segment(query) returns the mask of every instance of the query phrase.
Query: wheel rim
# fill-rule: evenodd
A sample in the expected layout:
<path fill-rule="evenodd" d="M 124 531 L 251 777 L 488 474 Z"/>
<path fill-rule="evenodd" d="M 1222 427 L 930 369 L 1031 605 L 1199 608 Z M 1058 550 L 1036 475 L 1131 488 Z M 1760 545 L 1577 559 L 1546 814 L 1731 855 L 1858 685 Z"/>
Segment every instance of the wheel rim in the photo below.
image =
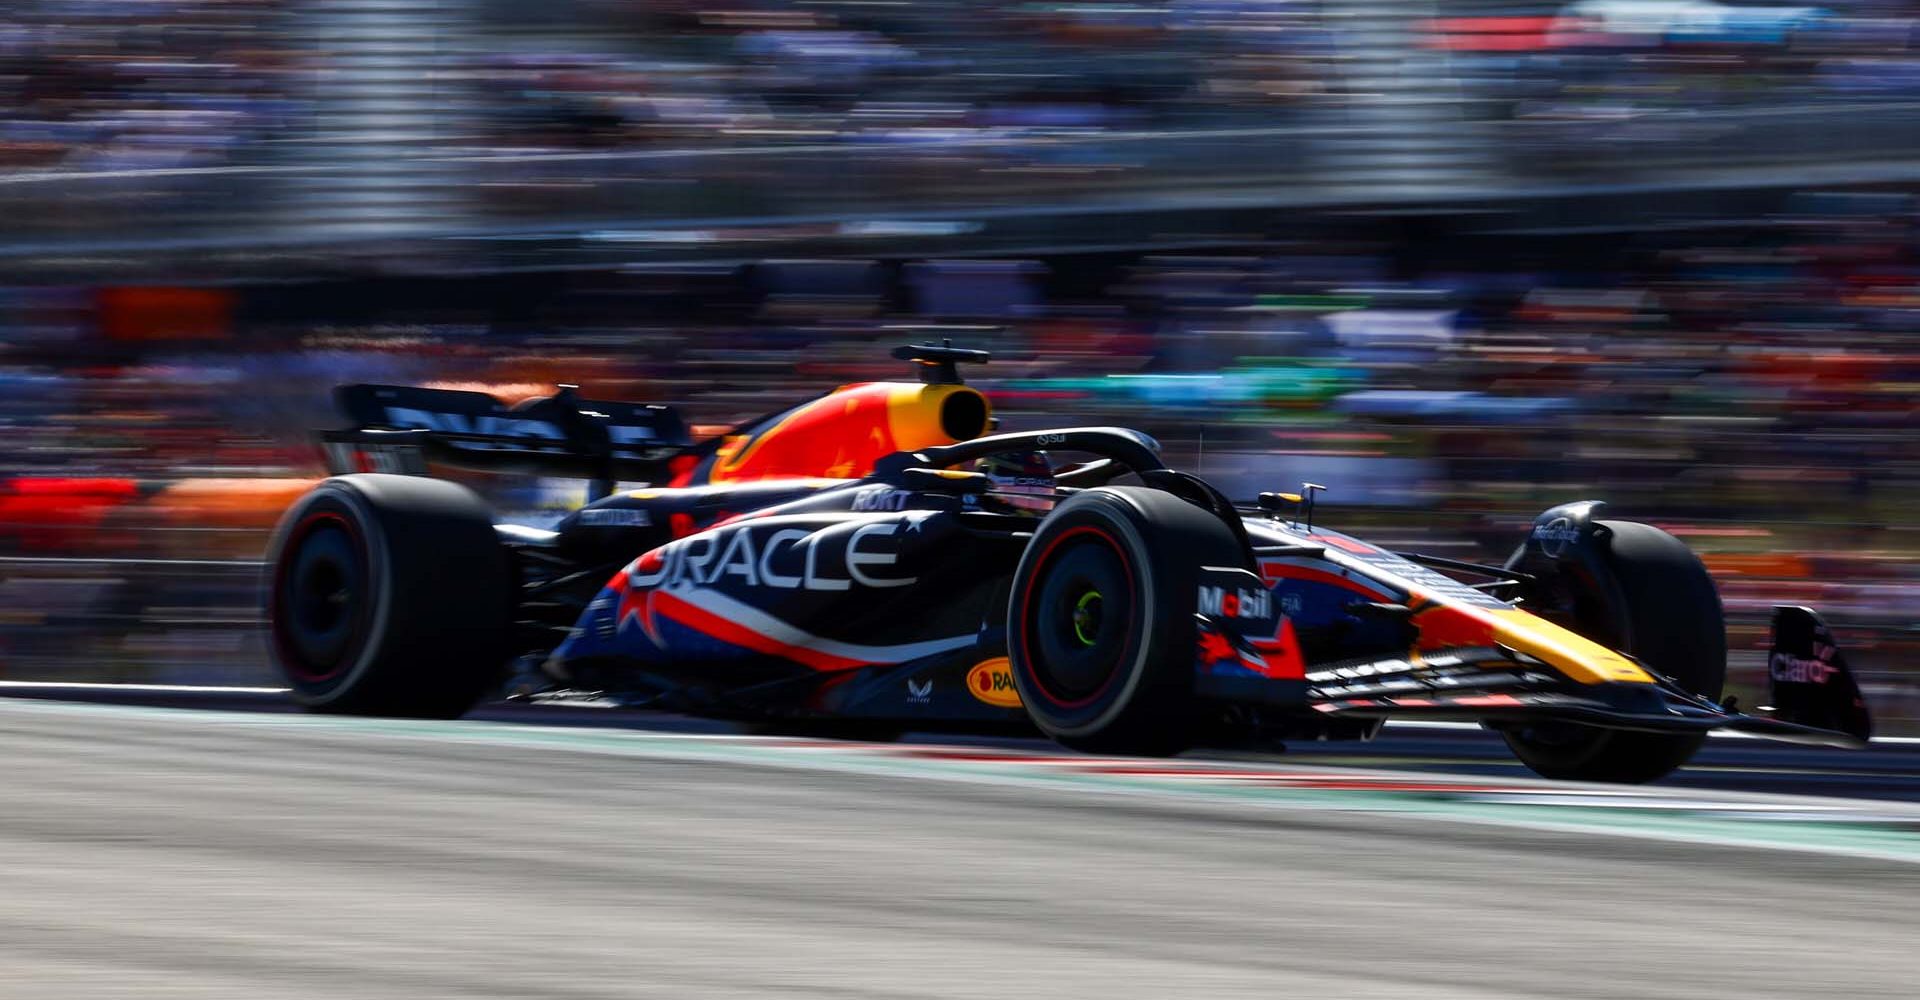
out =
<path fill-rule="evenodd" d="M 331 512 L 318 512 L 302 520 L 290 534 L 276 569 L 272 631 L 282 664 L 293 680 L 310 684 L 325 682 L 345 671 L 359 651 L 363 617 L 368 601 L 365 549 L 360 534 L 348 519 Z"/>
<path fill-rule="evenodd" d="M 1036 566 L 1037 580 L 1028 594 L 1022 616 L 1026 671 L 1041 695 L 1057 707 L 1075 709 L 1100 700 L 1124 674 L 1134 646 L 1135 596 L 1131 565 L 1123 548 L 1101 528 L 1079 525 L 1052 539 Z"/>

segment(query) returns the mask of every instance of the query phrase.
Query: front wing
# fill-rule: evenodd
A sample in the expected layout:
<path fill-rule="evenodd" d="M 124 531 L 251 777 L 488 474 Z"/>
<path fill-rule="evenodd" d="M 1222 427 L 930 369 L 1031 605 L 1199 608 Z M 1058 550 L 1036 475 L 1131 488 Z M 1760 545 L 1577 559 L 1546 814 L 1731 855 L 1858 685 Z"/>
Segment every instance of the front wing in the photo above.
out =
<path fill-rule="evenodd" d="M 1499 729 L 1544 722 L 1569 722 L 1602 728 L 1681 734 L 1727 729 L 1781 741 L 1850 748 L 1867 746 L 1863 736 L 1805 725 L 1770 716 L 1746 714 L 1667 684 L 1621 683 L 1577 685 L 1507 649 L 1456 649 L 1415 659 L 1392 658 L 1325 665 L 1308 672 L 1308 708 L 1328 718 L 1369 719 L 1386 717 L 1478 722 Z"/>

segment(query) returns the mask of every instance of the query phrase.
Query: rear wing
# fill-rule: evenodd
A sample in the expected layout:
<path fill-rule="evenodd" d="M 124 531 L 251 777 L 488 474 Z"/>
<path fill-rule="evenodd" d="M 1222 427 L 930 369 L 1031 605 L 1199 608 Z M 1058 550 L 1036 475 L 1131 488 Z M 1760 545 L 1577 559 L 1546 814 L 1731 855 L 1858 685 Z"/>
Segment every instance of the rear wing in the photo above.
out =
<path fill-rule="evenodd" d="M 330 469 L 335 474 L 370 471 L 425 475 L 429 461 L 464 469 L 591 479 L 594 495 L 605 495 L 617 480 L 655 482 L 670 477 L 668 462 L 695 449 L 684 419 L 669 406 L 585 399 L 577 395 L 575 387 L 562 385 L 555 394 L 510 406 L 483 392 L 355 383 L 335 388 L 335 405 L 353 426 L 320 433 Z"/>

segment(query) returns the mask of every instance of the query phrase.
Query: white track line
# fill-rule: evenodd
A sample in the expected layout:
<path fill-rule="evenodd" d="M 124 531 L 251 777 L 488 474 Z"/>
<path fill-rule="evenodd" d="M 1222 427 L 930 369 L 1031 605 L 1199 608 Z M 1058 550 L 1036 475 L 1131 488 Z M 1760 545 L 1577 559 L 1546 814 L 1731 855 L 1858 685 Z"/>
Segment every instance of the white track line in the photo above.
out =
<path fill-rule="evenodd" d="M 0 680 L 0 690 L 14 689 L 23 690 L 123 691 L 133 693 L 249 694 L 286 694 L 287 688 L 166 684 L 72 682 Z"/>

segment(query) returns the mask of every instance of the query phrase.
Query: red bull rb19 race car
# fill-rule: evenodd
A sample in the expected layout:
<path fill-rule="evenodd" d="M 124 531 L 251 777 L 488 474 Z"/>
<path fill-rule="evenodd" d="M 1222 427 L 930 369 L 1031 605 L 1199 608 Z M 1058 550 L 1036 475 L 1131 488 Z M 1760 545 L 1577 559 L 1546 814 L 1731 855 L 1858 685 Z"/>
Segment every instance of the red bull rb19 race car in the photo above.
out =
<path fill-rule="evenodd" d="M 1035 731 L 1085 752 L 1162 755 L 1202 746 L 1277 746 L 1287 739 L 1371 738 L 1389 717 L 1472 721 L 1501 733 L 1521 762 L 1547 777 L 1615 781 L 1655 780 L 1686 763 L 1713 729 L 1847 748 L 1865 745 L 1871 720 L 1828 626 L 1804 607 L 1775 609 L 1770 705 L 1749 715 L 1722 696 L 1727 656 L 1721 602 L 1703 565 L 1677 538 L 1648 525 L 1603 517 L 1600 501 L 1565 503 L 1542 513 L 1503 565 L 1482 565 L 1387 549 L 1314 523 L 1315 485 L 1238 504 L 1198 476 L 1167 467 L 1150 436 L 1114 426 L 994 434 L 989 400 L 960 377 L 958 365 L 988 360 L 983 352 L 923 344 L 895 351 L 920 378 L 850 385 L 697 442 L 671 407 L 583 399 L 572 387 L 511 407 L 481 393 L 364 384 L 335 391 L 351 427 L 322 434 L 335 475 L 294 503 L 274 535 L 266 590 L 273 654 L 299 704 L 318 712 L 452 717 L 501 692 L 542 700 L 584 697 L 738 721 L 777 731 L 881 739 L 906 731 Z M 591 500 L 547 530 L 501 523 L 473 490 L 425 475 L 429 464 L 588 480 Z"/>

